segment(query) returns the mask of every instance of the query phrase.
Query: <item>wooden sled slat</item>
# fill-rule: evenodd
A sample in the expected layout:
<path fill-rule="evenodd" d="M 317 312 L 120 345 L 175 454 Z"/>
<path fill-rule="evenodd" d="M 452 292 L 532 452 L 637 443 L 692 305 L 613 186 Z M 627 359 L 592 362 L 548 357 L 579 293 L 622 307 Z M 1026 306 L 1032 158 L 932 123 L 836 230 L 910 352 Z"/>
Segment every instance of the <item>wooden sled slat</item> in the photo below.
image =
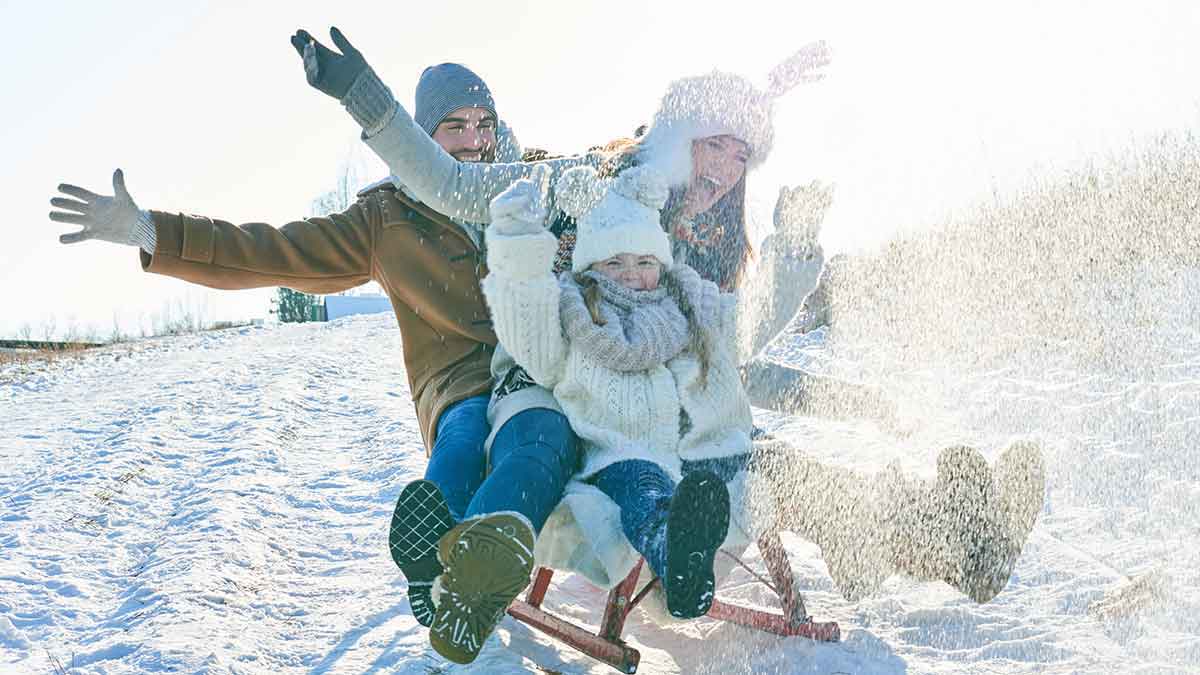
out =
<path fill-rule="evenodd" d="M 624 673 L 636 673 L 641 654 L 621 640 L 624 624 L 629 614 L 657 580 L 635 593 L 643 562 L 639 561 L 629 575 L 610 592 L 599 631 L 595 634 L 540 609 L 554 572 L 547 568 L 539 568 L 525 600 L 515 600 L 508 609 L 508 614 L 534 628 Z M 836 622 L 814 622 L 807 614 L 802 597 L 796 590 L 787 555 L 777 534 L 760 538 L 759 548 L 774 583 L 772 587 L 780 597 L 782 613 L 747 607 L 715 600 L 707 616 L 784 636 L 798 636 L 820 641 L 840 641 L 840 628 Z"/>
<path fill-rule="evenodd" d="M 636 673 L 641 654 L 635 649 L 618 640 L 610 641 L 548 613 L 521 600 L 516 600 L 509 607 L 507 611 L 510 616 L 596 659 L 613 667 L 623 673 L 631 674 Z"/>
<path fill-rule="evenodd" d="M 755 628 L 783 636 L 798 636 L 820 641 L 840 641 L 840 626 L 834 622 L 818 622 L 808 621 L 797 623 L 790 621 L 781 614 L 724 603 L 715 599 L 707 616 L 749 627 Z"/>
<path fill-rule="evenodd" d="M 801 595 L 796 591 L 794 579 L 787 554 L 778 535 L 762 537 L 759 542 L 760 553 L 769 572 L 775 584 L 775 590 L 779 596 L 783 614 L 791 623 L 803 623 L 810 620 Z"/>
<path fill-rule="evenodd" d="M 620 640 L 626 618 L 634 606 L 633 597 L 644 561 L 639 561 L 623 581 L 610 592 L 598 636 L 607 640 Z"/>
<path fill-rule="evenodd" d="M 530 588 L 525 601 L 534 608 L 540 607 L 553 575 L 553 570 L 546 568 L 539 567 L 534 581 Z"/>

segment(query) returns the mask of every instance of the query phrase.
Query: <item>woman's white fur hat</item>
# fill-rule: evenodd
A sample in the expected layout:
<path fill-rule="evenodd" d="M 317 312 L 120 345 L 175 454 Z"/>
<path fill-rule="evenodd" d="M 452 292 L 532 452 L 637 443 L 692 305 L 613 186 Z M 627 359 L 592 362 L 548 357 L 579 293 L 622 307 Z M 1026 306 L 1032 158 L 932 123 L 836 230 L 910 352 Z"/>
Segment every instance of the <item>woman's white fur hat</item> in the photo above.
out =
<path fill-rule="evenodd" d="M 668 196 L 668 186 L 664 177 L 654 168 L 641 166 L 628 169 L 612 180 L 600 180 L 592 167 L 580 166 L 565 172 L 558 180 L 555 190 L 558 207 L 577 220 L 577 237 L 573 257 L 573 269 L 576 273 L 584 271 L 592 264 L 622 253 L 652 255 L 669 269 L 673 264 L 670 241 L 660 222 L 660 214 Z"/>
<path fill-rule="evenodd" d="M 674 185 L 684 184 L 690 179 L 692 142 L 697 139 L 721 135 L 734 136 L 750 145 L 751 154 L 747 167 L 748 172 L 762 164 L 770 153 L 773 142 L 772 105 L 774 98 L 761 92 L 743 76 L 715 71 L 707 75 L 679 79 L 670 85 L 649 129 L 640 144 L 644 164 L 653 166 Z"/>
<path fill-rule="evenodd" d="M 691 176 L 691 144 L 696 139 L 728 134 L 745 142 L 752 148 L 746 171 L 751 171 L 764 163 L 771 152 L 774 139 L 773 102 L 802 82 L 819 80 L 822 76 L 814 71 L 829 62 L 830 52 L 825 42 L 813 42 L 775 66 L 768 75 L 769 87 L 761 91 L 746 78 L 736 74 L 717 71 L 705 75 L 683 78 L 671 83 L 648 131 L 640 142 L 642 163 L 653 165 L 673 185 L 685 184 Z"/>

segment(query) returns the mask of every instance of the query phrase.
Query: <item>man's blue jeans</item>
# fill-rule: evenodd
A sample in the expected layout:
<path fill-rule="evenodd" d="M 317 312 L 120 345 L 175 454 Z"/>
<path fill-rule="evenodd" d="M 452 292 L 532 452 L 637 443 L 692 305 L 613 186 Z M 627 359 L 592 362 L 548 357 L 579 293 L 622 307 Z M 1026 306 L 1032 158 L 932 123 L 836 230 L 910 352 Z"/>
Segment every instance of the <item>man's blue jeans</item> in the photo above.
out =
<path fill-rule="evenodd" d="M 465 517 L 501 511 L 516 511 L 527 517 L 537 533 L 543 525 L 562 497 L 566 484 L 578 470 L 580 462 L 579 443 L 564 414 L 545 408 L 532 408 L 520 412 L 508 419 L 493 439 L 490 455 L 491 470 L 466 509 Z"/>
<path fill-rule="evenodd" d="M 451 513 L 457 521 L 462 519 L 470 501 L 483 481 L 486 470 L 486 456 L 484 444 L 490 430 L 487 418 L 487 409 L 490 397 L 487 393 L 454 403 L 443 411 L 437 423 L 437 433 L 425 474 L 425 478 L 437 485 L 444 495 Z"/>
<path fill-rule="evenodd" d="M 489 395 L 481 395 L 458 402 L 445 410 L 438 421 L 438 430 L 425 477 L 440 488 L 455 520 L 498 511 L 516 511 L 527 517 L 538 532 L 561 498 L 566 484 L 579 468 L 579 443 L 565 416 L 557 411 L 541 408 L 525 410 L 508 419 L 492 441 L 490 460 L 483 446 L 490 430 L 486 417 Z"/>

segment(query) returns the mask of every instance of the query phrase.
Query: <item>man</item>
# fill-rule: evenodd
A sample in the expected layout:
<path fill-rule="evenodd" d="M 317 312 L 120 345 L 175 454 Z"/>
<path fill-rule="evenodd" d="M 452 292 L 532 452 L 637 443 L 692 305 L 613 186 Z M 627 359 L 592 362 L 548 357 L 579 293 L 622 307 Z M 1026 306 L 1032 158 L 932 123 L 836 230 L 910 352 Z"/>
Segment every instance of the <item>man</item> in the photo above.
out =
<path fill-rule="evenodd" d="M 529 583 L 535 538 L 562 498 L 567 482 L 579 467 L 578 442 L 554 397 L 529 387 L 516 396 L 525 402 L 502 415 L 491 410 L 493 432 L 486 452 L 488 473 L 482 483 L 464 469 L 472 466 L 466 457 L 442 463 L 436 449 L 424 481 L 413 481 L 401 492 L 392 520 L 393 555 L 410 581 L 410 598 L 419 621 L 430 626 L 430 643 L 444 657 L 463 664 L 473 661 L 512 599 Z M 339 100 L 370 139 L 394 117 L 398 105 L 390 91 L 367 66 L 361 55 L 335 27 L 330 34 L 340 54 L 324 46 L 300 29 L 291 40 L 303 60 L 307 80 L 315 88 Z M 432 119 L 416 108 L 411 118 L 404 114 L 420 144 L 437 155 L 439 166 L 414 158 L 420 166 L 405 176 L 415 194 L 437 194 L 428 184 L 444 179 L 444 172 L 483 172 L 507 186 L 512 169 L 537 176 L 542 186 L 554 175 L 589 159 L 566 158 L 525 165 L 509 159 L 503 171 L 493 172 L 490 163 L 455 161 L 476 156 L 472 152 L 451 150 L 438 130 L 430 131 Z M 441 183 L 441 211 L 459 222 L 487 220 L 483 210 L 470 211 L 454 210 L 470 192 L 460 194 L 452 181 Z M 455 79 L 439 89 L 438 97 L 478 95 L 483 83 Z M 413 580 L 438 579 L 436 610 L 420 603 Z M 486 409 L 486 397 L 473 398 L 471 420 L 479 420 L 475 405 Z M 501 357 L 493 361 L 493 373 L 508 372 Z M 446 132 L 453 135 L 460 120 L 451 116 Z M 469 498 L 462 515 L 454 508 Z"/>
<path fill-rule="evenodd" d="M 104 196 L 63 183 L 58 190 L 75 199 L 52 198 L 51 220 L 83 226 L 83 230 L 59 237 L 66 244 L 95 239 L 140 247 L 142 269 L 225 290 L 279 285 L 310 293 L 335 293 L 374 280 L 380 284 L 392 302 L 400 328 L 407 374 L 429 460 L 425 481 L 414 482 L 398 499 L 389 539 L 392 556 L 407 578 L 414 617 L 427 626 L 434 616 L 429 597 L 431 583 L 442 571 L 435 551 L 441 537 L 468 514 L 492 510 L 521 510 L 526 496 L 515 478 L 555 485 L 536 507 L 548 515 L 577 464 L 575 438 L 560 413 L 536 409 L 501 426 L 492 445 L 491 489 L 479 490 L 489 466 L 484 444 L 491 430 L 486 415 L 492 380 L 490 368 L 496 341 L 478 280 L 486 273 L 480 227 L 436 212 L 389 179 L 361 191 L 358 202 L 342 213 L 291 222 L 278 228 L 260 224 L 234 225 L 226 221 L 139 209 L 125 187 L 121 170 L 113 175 L 114 196 Z M 474 72 L 459 64 L 442 64 L 425 69 L 416 89 L 415 120 L 436 143 L 460 161 L 491 162 L 499 155 L 511 162 L 519 158 L 519 149 L 501 127 L 489 88 Z M 332 94 L 352 84 L 333 77 L 322 81 Z"/>

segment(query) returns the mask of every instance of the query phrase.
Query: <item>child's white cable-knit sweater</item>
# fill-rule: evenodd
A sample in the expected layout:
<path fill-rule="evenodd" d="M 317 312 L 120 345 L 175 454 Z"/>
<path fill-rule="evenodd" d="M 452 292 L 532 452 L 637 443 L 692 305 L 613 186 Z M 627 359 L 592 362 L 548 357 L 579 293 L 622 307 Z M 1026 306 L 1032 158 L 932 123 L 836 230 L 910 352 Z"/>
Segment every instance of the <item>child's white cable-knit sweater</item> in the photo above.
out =
<path fill-rule="evenodd" d="M 752 419 L 749 403 L 740 382 L 734 351 L 736 320 L 733 295 L 720 293 L 713 283 L 701 280 L 694 270 L 680 265 L 670 271 L 690 297 L 704 335 L 709 363 L 706 377 L 702 377 L 699 355 L 687 348 L 666 362 L 640 371 L 623 371 L 608 367 L 565 336 L 560 309 L 561 284 L 574 284 L 570 279 L 559 280 L 549 271 L 558 243 L 549 232 L 505 236 L 493 230 L 488 232 L 488 275 L 482 283 L 500 342 L 537 383 L 553 391 L 584 447 L 583 479 L 610 464 L 625 459 L 646 459 L 662 465 L 675 479 L 680 478 L 680 460 L 732 456 L 750 451 Z"/>

